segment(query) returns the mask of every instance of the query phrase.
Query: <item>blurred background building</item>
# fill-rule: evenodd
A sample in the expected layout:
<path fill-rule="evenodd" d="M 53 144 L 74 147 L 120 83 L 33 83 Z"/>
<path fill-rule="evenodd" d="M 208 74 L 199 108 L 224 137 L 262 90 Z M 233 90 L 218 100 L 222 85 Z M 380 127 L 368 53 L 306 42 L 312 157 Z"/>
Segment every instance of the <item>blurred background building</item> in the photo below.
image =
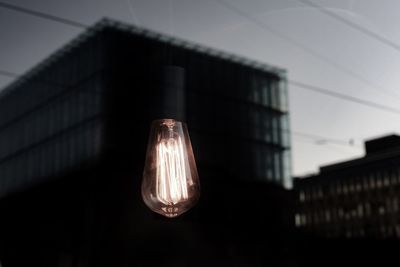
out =
<path fill-rule="evenodd" d="M 290 166 L 289 122 L 285 71 L 146 30 L 109 20 L 103 20 L 45 60 L 0 93 L 0 256 L 5 266 L 138 266 L 212 266 L 217 265 L 250 266 L 291 264 L 289 239 L 292 214 L 291 197 L 287 189 L 291 187 Z M 185 70 L 185 115 L 189 128 L 202 186 L 202 196 L 197 208 L 174 220 L 162 218 L 145 207 L 140 196 L 140 187 L 150 123 L 162 113 L 163 70 L 166 66 L 179 66 Z"/>
<path fill-rule="evenodd" d="M 322 167 L 319 174 L 294 180 L 294 186 L 296 198 L 296 204 L 295 225 L 301 231 L 318 237 L 333 238 L 372 239 L 396 239 L 400 237 L 399 195 L 400 183 L 400 135 L 390 135 L 365 142 L 366 155 L 362 158 L 352 160 Z"/>

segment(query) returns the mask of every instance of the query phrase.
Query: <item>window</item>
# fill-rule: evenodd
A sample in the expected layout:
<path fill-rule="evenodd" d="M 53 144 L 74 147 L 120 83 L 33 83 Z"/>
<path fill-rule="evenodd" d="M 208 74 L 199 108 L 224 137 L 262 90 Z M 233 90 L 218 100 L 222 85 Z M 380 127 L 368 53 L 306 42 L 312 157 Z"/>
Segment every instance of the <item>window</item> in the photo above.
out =
<path fill-rule="evenodd" d="M 396 197 L 394 197 L 392 201 L 393 212 L 397 212 L 399 209 L 399 205 L 398 198 Z"/>
<path fill-rule="evenodd" d="M 349 185 L 349 192 L 354 192 L 355 188 L 353 182 L 350 182 Z"/>
<path fill-rule="evenodd" d="M 268 90 L 269 90 L 268 86 L 268 82 L 267 81 L 263 81 L 260 85 L 262 88 L 261 87 L 262 93 L 262 103 L 264 106 L 268 106 L 270 100 L 269 97 Z"/>
<path fill-rule="evenodd" d="M 348 192 L 348 188 L 347 184 L 344 184 L 343 188 L 343 192 L 346 196 Z"/>
<path fill-rule="evenodd" d="M 280 108 L 279 93 L 279 85 L 277 80 L 272 80 L 270 84 L 270 88 L 271 96 L 270 98 L 271 102 L 271 107 L 279 109 Z"/>
<path fill-rule="evenodd" d="M 274 175 L 275 181 L 279 182 L 280 181 L 282 180 L 281 169 L 282 171 L 281 164 L 281 153 L 278 152 L 280 151 L 275 151 L 274 154 Z"/>
<path fill-rule="evenodd" d="M 370 188 L 373 189 L 374 189 L 376 184 L 375 183 L 374 177 L 371 175 L 369 178 L 370 184 Z"/>
<path fill-rule="evenodd" d="M 280 130 L 279 125 L 279 117 L 277 116 L 273 116 L 272 119 L 272 125 L 273 143 L 278 144 L 280 144 L 279 135 Z"/>
<path fill-rule="evenodd" d="M 361 218 L 363 217 L 363 208 L 362 204 L 359 204 L 357 210 L 358 217 Z"/>
<path fill-rule="evenodd" d="M 0 196 L 1 196 L 3 192 L 4 193 L 5 186 L 6 186 L 5 182 L 5 178 L 4 165 L 0 163 Z"/>
<path fill-rule="evenodd" d="M 337 192 L 339 195 L 343 193 L 341 192 L 343 192 L 341 183 L 337 183 L 336 187 L 337 191 Z"/>
<path fill-rule="evenodd" d="M 290 147 L 290 136 L 289 121 L 289 117 L 286 115 L 285 115 L 281 117 L 281 122 L 282 126 L 281 129 L 282 141 L 282 145 L 285 147 Z"/>
<path fill-rule="evenodd" d="M 379 188 L 383 185 L 381 180 L 379 179 L 377 179 L 376 184 L 377 188 Z"/>
<path fill-rule="evenodd" d="M 371 207 L 370 203 L 366 202 L 365 204 L 364 202 L 364 207 L 365 213 L 367 216 L 371 215 Z"/>
<path fill-rule="evenodd" d="M 329 210 L 326 210 L 325 213 L 325 220 L 326 222 L 330 222 L 331 220 L 331 214 Z"/>
<path fill-rule="evenodd" d="M 378 210 L 378 211 L 380 215 L 386 214 L 385 213 L 386 210 L 384 206 L 380 206 Z"/>
<path fill-rule="evenodd" d="M 299 198 L 300 202 L 304 202 L 305 200 L 305 192 L 304 191 L 300 191 L 299 194 Z"/>
<path fill-rule="evenodd" d="M 391 184 L 393 185 L 397 184 L 396 173 L 396 172 L 392 170 L 387 174 L 390 176 Z"/>
<path fill-rule="evenodd" d="M 344 212 L 342 208 L 339 208 L 338 211 L 338 216 L 339 218 L 343 218 L 344 214 Z"/>
<path fill-rule="evenodd" d="M 302 219 L 302 225 L 306 225 L 307 223 L 307 217 L 304 213 L 301 217 Z"/>
<path fill-rule="evenodd" d="M 389 186 L 390 182 L 388 177 L 386 175 L 384 179 L 384 184 L 385 186 Z"/>
<path fill-rule="evenodd" d="M 319 198 L 323 198 L 324 196 L 323 191 L 324 190 L 320 187 L 318 191 L 318 194 Z"/>
<path fill-rule="evenodd" d="M 368 190 L 369 188 L 369 182 L 367 178 L 364 178 L 363 183 L 364 190 Z"/>
<path fill-rule="evenodd" d="M 296 214 L 295 217 L 295 225 L 296 227 L 300 227 L 302 223 L 301 220 L 301 215 L 300 214 Z"/>
<path fill-rule="evenodd" d="M 356 191 L 358 192 L 362 191 L 362 187 L 360 182 L 357 182 L 356 185 Z"/>

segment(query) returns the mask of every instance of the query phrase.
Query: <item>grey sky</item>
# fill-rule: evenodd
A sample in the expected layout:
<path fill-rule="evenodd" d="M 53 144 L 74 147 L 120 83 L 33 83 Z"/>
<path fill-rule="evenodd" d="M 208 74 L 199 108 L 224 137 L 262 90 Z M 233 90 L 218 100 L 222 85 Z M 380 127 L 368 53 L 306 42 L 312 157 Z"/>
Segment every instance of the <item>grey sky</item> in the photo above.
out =
<path fill-rule="evenodd" d="M 289 78 L 322 87 L 334 91 L 397 108 L 400 103 L 400 75 L 397 75 L 400 68 L 400 52 L 381 43 L 295 0 L 224 0 L 259 20 L 303 46 L 339 66 L 341 70 L 312 55 L 290 42 L 281 39 L 227 8 L 215 0 L 99 0 L 71 1 L 51 0 L 8 0 L 9 3 L 57 15 L 91 25 L 104 16 L 132 23 L 213 47 L 238 54 L 287 69 Z M 339 145 L 332 143 L 319 142 L 305 137 L 296 136 L 292 137 L 294 174 L 299 175 L 316 171 L 318 166 L 363 155 L 362 141 L 385 133 L 400 132 L 400 116 L 383 111 L 325 96 L 291 86 L 289 95 L 292 130 L 343 140 L 355 139 L 355 145 Z M 0 70 L 23 73 L 80 33 L 79 29 L 8 10 L 0 8 Z M 341 16 L 380 34 L 400 45 L 399 18 L 400 0 L 315 0 L 314 2 L 328 8 Z M 0 76 L 0 87 L 7 85 L 13 79 Z"/>

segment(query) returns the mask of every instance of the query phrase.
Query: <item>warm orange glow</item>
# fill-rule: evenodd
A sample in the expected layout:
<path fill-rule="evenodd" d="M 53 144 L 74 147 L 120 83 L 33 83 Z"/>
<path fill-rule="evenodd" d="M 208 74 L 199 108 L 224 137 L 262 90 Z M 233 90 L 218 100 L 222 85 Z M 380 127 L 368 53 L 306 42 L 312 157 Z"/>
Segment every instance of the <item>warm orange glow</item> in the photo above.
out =
<path fill-rule="evenodd" d="M 168 217 L 175 217 L 185 212 L 195 205 L 199 197 L 200 191 L 197 170 L 186 125 L 180 122 L 170 119 L 153 121 L 148 147 L 142 185 L 142 196 L 147 206 L 154 211 Z"/>
<path fill-rule="evenodd" d="M 175 204 L 183 200 L 188 200 L 187 178 L 185 168 L 183 148 L 180 136 L 177 139 L 171 138 L 161 141 L 157 146 L 157 183 L 156 181 L 157 189 L 157 198 L 163 203 L 167 205 Z"/>

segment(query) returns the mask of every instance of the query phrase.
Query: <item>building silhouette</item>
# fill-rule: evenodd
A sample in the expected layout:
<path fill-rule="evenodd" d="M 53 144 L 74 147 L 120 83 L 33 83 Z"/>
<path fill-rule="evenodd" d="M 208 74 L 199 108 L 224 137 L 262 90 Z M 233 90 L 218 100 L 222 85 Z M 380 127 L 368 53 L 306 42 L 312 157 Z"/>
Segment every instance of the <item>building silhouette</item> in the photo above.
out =
<path fill-rule="evenodd" d="M 289 246 L 286 234 L 290 232 L 291 204 L 286 188 L 291 187 L 289 130 L 285 71 L 133 26 L 106 19 L 98 23 L 0 92 L 0 256 L 5 266 L 196 266 L 210 265 L 257 266 L 261 264 L 278 265 L 291 260 L 286 255 Z M 197 207 L 177 219 L 165 219 L 147 209 L 140 198 L 140 186 L 150 122 L 165 112 L 166 69 L 177 65 L 185 78 L 185 91 L 183 112 L 187 121 L 201 181 L 202 197 Z"/>
<path fill-rule="evenodd" d="M 400 135 L 390 135 L 365 142 L 366 153 L 364 157 L 348 161 L 322 167 L 319 174 L 294 180 L 294 186 L 296 201 L 296 209 L 295 220 L 296 228 L 305 233 L 318 237 L 337 239 L 398 239 L 400 235 L 399 199 L 400 177 Z"/>

